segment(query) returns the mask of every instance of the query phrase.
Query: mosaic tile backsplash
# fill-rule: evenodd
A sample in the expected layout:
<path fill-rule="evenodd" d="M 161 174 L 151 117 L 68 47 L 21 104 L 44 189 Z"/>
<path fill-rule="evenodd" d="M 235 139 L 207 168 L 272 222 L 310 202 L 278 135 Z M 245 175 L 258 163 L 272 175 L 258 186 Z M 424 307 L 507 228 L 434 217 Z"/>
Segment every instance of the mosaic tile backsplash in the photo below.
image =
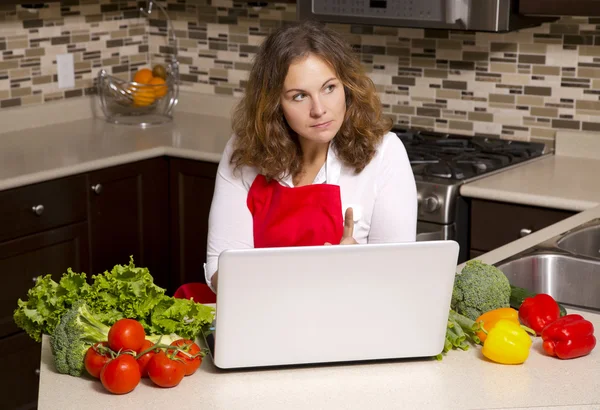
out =
<path fill-rule="evenodd" d="M 125 73 L 128 77 L 131 70 L 148 63 L 148 19 L 140 17 L 137 1 L 111 0 L 64 0 L 60 3 L 51 3 L 38 10 L 28 10 L 16 5 L 0 4 L 0 109 L 31 104 L 36 104 L 93 93 L 93 83 L 99 69 L 104 68 L 113 73 Z M 58 89 L 56 55 L 70 53 L 74 54 L 75 87 L 71 89 Z"/>
<path fill-rule="evenodd" d="M 345 36 L 359 54 L 364 66 L 377 86 L 387 114 L 399 125 L 469 135 L 480 134 L 511 139 L 553 139 L 557 129 L 596 131 L 600 133 L 600 18 L 564 17 L 556 22 L 512 33 L 485 33 L 341 25 L 330 25 Z M 140 16 L 137 7 L 144 2 L 118 0 L 63 0 L 61 4 L 49 4 L 37 16 L 15 6 L 0 6 L 0 107 L 39 103 L 91 93 L 94 78 L 101 67 L 124 78 L 141 66 L 159 62 L 173 54 L 167 39 L 168 27 L 162 15 L 156 14 L 149 20 Z M 264 7 L 249 7 L 248 3 L 228 0 L 169 0 L 165 3 L 172 20 L 181 70 L 182 89 L 209 94 L 241 95 L 254 54 L 264 37 L 273 29 L 296 19 L 295 4 L 271 3 Z M 69 51 L 75 54 L 77 81 L 75 89 L 61 90 L 57 88 L 55 55 Z"/>

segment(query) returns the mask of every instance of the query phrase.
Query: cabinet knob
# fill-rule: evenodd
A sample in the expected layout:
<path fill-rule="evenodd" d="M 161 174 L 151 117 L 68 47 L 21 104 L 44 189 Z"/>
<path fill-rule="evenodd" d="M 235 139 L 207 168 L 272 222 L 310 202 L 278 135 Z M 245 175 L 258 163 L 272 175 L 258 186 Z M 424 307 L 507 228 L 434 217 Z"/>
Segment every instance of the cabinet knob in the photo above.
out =
<path fill-rule="evenodd" d="M 102 191 L 103 188 L 101 184 L 95 184 L 94 186 L 93 184 L 91 188 L 93 192 L 99 195 Z"/>
<path fill-rule="evenodd" d="M 38 280 L 38 277 L 33 277 L 32 280 L 34 284 L 36 284 Z"/>
<path fill-rule="evenodd" d="M 520 237 L 524 237 L 532 233 L 532 229 L 524 228 L 520 230 Z"/>
<path fill-rule="evenodd" d="M 41 205 L 33 206 L 32 209 L 33 213 L 34 213 L 38 216 L 40 216 L 44 211 L 44 206 L 40 204 Z"/>
<path fill-rule="evenodd" d="M 36 369 L 35 370 L 35 374 L 39 376 L 40 374 L 40 369 L 38 368 Z"/>

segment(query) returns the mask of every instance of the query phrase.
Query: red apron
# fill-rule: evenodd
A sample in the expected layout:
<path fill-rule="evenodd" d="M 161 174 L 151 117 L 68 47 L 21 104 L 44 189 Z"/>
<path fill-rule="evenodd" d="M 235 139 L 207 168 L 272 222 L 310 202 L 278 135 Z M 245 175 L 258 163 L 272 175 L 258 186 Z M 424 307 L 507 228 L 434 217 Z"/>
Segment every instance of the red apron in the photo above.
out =
<path fill-rule="evenodd" d="M 268 182 L 263 175 L 258 175 L 253 182 L 247 197 L 247 205 L 253 217 L 254 248 L 298 246 L 314 246 L 323 245 L 326 241 L 335 244 L 340 242 L 343 232 L 343 222 L 340 187 L 336 185 L 326 184 L 316 184 L 292 188 L 283 186 L 275 180 Z"/>
<path fill-rule="evenodd" d="M 340 243 L 343 232 L 343 222 L 340 187 L 336 185 L 326 184 L 316 184 L 293 188 L 283 186 L 274 180 L 269 183 L 263 175 L 258 175 L 253 182 L 247 197 L 247 205 L 253 217 L 254 248 L 298 246 L 316 246 L 323 245 L 327 242 L 334 244 Z M 182 298 L 191 298 L 200 303 L 215 303 L 217 296 L 203 283 L 190 283 L 180 286 L 174 296 Z"/>

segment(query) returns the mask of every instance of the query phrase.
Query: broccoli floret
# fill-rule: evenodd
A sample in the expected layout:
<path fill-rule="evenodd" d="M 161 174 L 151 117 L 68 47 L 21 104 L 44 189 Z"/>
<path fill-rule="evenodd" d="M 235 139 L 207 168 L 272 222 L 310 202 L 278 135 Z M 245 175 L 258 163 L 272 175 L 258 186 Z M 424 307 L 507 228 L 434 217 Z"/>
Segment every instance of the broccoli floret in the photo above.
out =
<path fill-rule="evenodd" d="M 56 368 L 59 373 L 68 374 L 75 376 L 79 376 L 83 373 L 85 355 L 89 347 L 98 342 L 106 341 L 108 337 L 109 327 L 105 325 L 92 314 L 88 309 L 84 301 L 77 303 L 61 317 L 59 324 L 56 327 L 51 339 L 51 346 L 55 362 Z"/>
<path fill-rule="evenodd" d="M 508 280 L 502 271 L 491 265 L 485 264 L 478 260 L 474 260 L 467 262 L 461 273 L 456 276 L 452 296 L 451 307 L 459 313 L 475 321 L 482 314 L 488 311 L 503 307 L 508 307 L 511 293 L 511 288 Z"/>

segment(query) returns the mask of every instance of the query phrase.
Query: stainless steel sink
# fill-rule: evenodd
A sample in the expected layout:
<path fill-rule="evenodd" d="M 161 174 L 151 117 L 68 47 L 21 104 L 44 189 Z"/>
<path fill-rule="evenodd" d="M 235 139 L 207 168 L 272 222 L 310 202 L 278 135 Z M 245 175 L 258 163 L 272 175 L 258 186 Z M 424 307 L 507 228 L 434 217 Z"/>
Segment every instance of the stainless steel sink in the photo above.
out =
<path fill-rule="evenodd" d="M 578 258 L 570 255 L 555 253 L 539 253 L 519 257 L 496 266 L 506 275 L 512 285 L 528 289 L 537 293 L 548 293 L 561 303 L 595 309 L 600 309 L 600 260 L 596 261 Z"/>
<path fill-rule="evenodd" d="M 537 293 L 548 293 L 561 303 L 587 308 L 600 310 L 600 219 L 595 219 L 554 237 L 520 253 L 495 264 L 507 277 L 512 285 L 524 288 Z"/>
<path fill-rule="evenodd" d="M 600 225 L 593 226 L 590 226 L 567 234 L 557 241 L 556 246 L 571 253 L 592 258 L 596 258 L 600 259 Z"/>

